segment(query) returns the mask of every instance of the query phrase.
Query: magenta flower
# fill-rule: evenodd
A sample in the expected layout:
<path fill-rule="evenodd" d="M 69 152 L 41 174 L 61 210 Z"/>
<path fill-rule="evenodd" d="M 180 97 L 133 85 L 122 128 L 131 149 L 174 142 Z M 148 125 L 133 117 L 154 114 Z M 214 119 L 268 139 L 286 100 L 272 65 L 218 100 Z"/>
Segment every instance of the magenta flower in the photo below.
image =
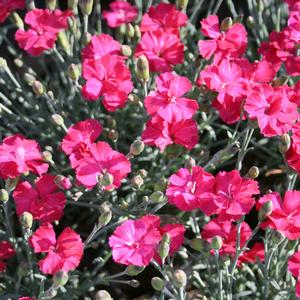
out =
<path fill-rule="evenodd" d="M 25 7 L 25 0 L 16 0 L 10 1 L 4 0 L 0 0 L 0 23 L 3 23 L 12 11 L 19 9 L 24 9 Z"/>
<path fill-rule="evenodd" d="M 6 241 L 0 241 L 0 273 L 5 271 L 6 269 L 6 260 L 7 260 L 14 256 L 16 252 L 15 251 L 12 246 L 10 242 Z"/>

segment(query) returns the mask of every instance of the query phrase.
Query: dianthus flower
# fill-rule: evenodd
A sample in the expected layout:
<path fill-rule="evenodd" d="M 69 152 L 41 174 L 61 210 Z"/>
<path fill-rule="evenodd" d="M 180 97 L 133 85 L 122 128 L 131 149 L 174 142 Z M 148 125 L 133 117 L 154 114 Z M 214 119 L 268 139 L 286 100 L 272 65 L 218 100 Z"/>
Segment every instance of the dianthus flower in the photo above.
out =
<path fill-rule="evenodd" d="M 161 30 L 157 30 L 151 31 L 145 33 L 136 48 L 135 52 L 135 56 L 138 57 L 142 55 L 146 56 L 149 62 L 149 67 L 151 72 L 168 72 L 172 71 L 172 67 L 178 64 L 182 64 L 184 60 L 184 46 L 177 35 L 165 32 Z"/>
<path fill-rule="evenodd" d="M 4 272 L 6 268 L 6 260 L 9 259 L 15 255 L 15 251 L 10 243 L 11 242 L 5 241 L 0 241 L 0 272 Z"/>
<path fill-rule="evenodd" d="M 102 15 L 103 17 L 107 22 L 109 27 L 114 28 L 121 26 L 122 24 L 126 24 L 131 22 L 135 20 L 137 18 L 138 14 L 138 8 L 134 6 L 127 2 L 121 1 L 115 1 L 109 4 L 110 10 L 111 11 L 103 11 Z"/>
<path fill-rule="evenodd" d="M 117 59 L 111 55 L 106 55 L 101 58 L 96 60 L 85 60 L 83 64 L 83 77 L 86 81 L 86 82 L 82 89 L 83 96 L 88 100 L 94 101 L 98 99 L 102 96 L 103 98 L 102 102 L 104 106 L 108 111 L 113 112 L 119 108 L 124 107 L 126 100 L 127 102 L 128 94 L 133 90 L 133 85 L 131 79 L 131 74 L 128 68 L 123 61 Z"/>
<path fill-rule="evenodd" d="M 30 238 L 30 243 L 33 248 L 35 253 L 48 253 L 43 259 L 38 262 L 39 267 L 42 273 L 47 274 L 54 274 L 59 271 L 63 271 L 67 272 L 75 269 L 79 264 L 83 254 L 84 245 L 79 235 L 70 228 L 68 227 L 64 229 L 57 239 L 52 225 L 49 223 L 44 223 L 38 228 Z"/>
<path fill-rule="evenodd" d="M 151 92 L 144 102 L 148 113 L 152 116 L 158 114 L 162 118 L 168 122 L 176 121 L 180 121 L 186 119 L 190 119 L 196 112 L 198 108 L 198 103 L 194 100 L 182 96 L 191 90 L 192 86 L 189 80 L 185 77 L 176 75 L 172 73 L 164 73 L 156 77 L 156 90 Z"/>
<path fill-rule="evenodd" d="M 47 172 L 48 168 L 48 164 L 44 162 L 40 150 L 39 146 L 35 140 L 26 139 L 23 135 L 17 134 L 5 138 L 0 146 L 0 178 L 6 179 L 9 178 L 14 178 L 22 174 L 26 173 L 31 172 L 35 174 L 41 175 Z"/>
<path fill-rule="evenodd" d="M 60 31 L 68 27 L 67 18 L 72 15 L 72 12 L 68 10 L 63 12 L 57 9 L 53 11 L 46 9 L 34 9 L 27 13 L 25 17 L 25 23 L 31 27 L 26 31 L 22 29 L 18 29 L 15 35 L 16 40 L 18 43 L 19 47 L 23 49 L 28 53 L 34 56 L 39 56 L 46 50 L 53 48 L 59 32 Z"/>
<path fill-rule="evenodd" d="M 215 182 L 214 201 L 216 206 L 221 210 L 219 216 L 218 215 L 219 220 L 228 221 L 237 221 L 243 216 L 250 212 L 255 203 L 254 195 L 259 194 L 259 189 L 258 184 L 255 180 L 242 178 L 237 170 L 235 170 L 228 172 L 219 172 L 215 178 Z"/>
<path fill-rule="evenodd" d="M 282 202 L 280 195 L 276 192 L 270 193 L 259 199 L 257 205 L 257 209 L 260 209 L 265 202 L 270 201 L 272 202 L 272 212 L 267 219 L 262 225 L 263 228 L 269 227 L 274 229 L 282 233 L 286 237 L 291 240 L 296 240 L 300 238 L 300 191 L 287 191 Z"/>
<path fill-rule="evenodd" d="M 245 104 L 245 110 L 249 115 L 250 119 L 257 119 L 260 130 L 262 134 L 269 137 L 283 134 L 287 132 L 291 129 L 293 124 L 298 119 L 297 105 L 289 101 L 286 89 L 283 87 L 274 88 L 270 85 L 266 84 L 262 84 L 249 90 Z"/>
<path fill-rule="evenodd" d="M 296 296 L 299 297 L 300 297 L 300 251 L 296 252 L 288 259 L 288 269 L 292 274 L 293 276 L 297 278 L 296 289 Z"/>
<path fill-rule="evenodd" d="M 4 0 L 0 0 L 0 23 L 4 22 L 11 12 L 18 9 L 24 9 L 25 7 L 25 0 L 16 0 L 10 1 Z"/>
<path fill-rule="evenodd" d="M 210 215 L 215 214 L 219 212 L 219 208 L 215 205 L 213 200 L 214 184 L 214 177 L 202 168 L 198 166 L 194 166 L 191 170 L 184 168 L 179 169 L 176 173 L 172 175 L 169 179 L 168 188 L 167 186 L 166 194 L 170 203 L 177 206 L 180 210 L 189 211 L 198 208 L 202 210 L 205 214 Z"/>
<path fill-rule="evenodd" d="M 65 154 L 69 156 L 72 168 L 76 168 L 80 164 L 81 160 L 90 154 L 88 146 L 94 142 L 95 142 L 103 130 L 101 124 L 97 120 L 91 119 L 86 119 L 88 120 L 81 121 L 70 127 L 67 134 L 64 138 L 61 144 L 61 147 Z"/>
<path fill-rule="evenodd" d="M 162 29 L 163 31 L 179 35 L 179 28 L 185 26 L 187 19 L 186 14 L 176 9 L 175 5 L 167 3 L 161 3 L 156 6 L 150 6 L 148 13 L 144 14 L 141 23 L 141 32 L 153 31 L 158 29 Z"/>
<path fill-rule="evenodd" d="M 20 182 L 17 186 L 13 193 L 13 197 L 16 205 L 17 214 L 20 216 L 25 212 L 31 213 L 34 219 L 43 222 L 52 222 L 60 220 L 63 214 L 63 210 L 65 206 L 66 202 L 66 198 L 63 192 L 59 191 L 57 186 L 54 181 L 55 176 L 49 174 L 45 174 L 39 178 L 35 182 L 35 186 L 32 186 L 28 181 Z"/>
<path fill-rule="evenodd" d="M 201 23 L 201 31 L 204 36 L 211 38 L 210 40 L 200 40 L 198 44 L 199 52 L 204 58 L 209 59 L 215 54 L 219 61 L 221 58 L 228 57 L 236 58 L 243 55 L 246 49 L 247 45 L 247 33 L 243 25 L 239 23 L 234 24 L 225 32 L 221 31 L 219 27 L 219 20 L 217 15 L 211 15 L 207 18 L 202 20 Z"/>
<path fill-rule="evenodd" d="M 118 188 L 121 184 L 122 179 L 124 179 L 131 170 L 131 165 L 128 159 L 123 154 L 113 150 L 107 143 L 103 142 L 99 142 L 90 145 L 89 147 L 90 155 L 84 159 L 76 169 L 76 177 L 79 182 L 87 188 L 93 188 L 100 181 L 102 176 L 107 173 L 112 177 L 112 182 L 104 187 L 108 190 L 112 190 L 114 188 Z"/>
<path fill-rule="evenodd" d="M 142 139 L 146 144 L 158 147 L 163 152 L 167 146 L 173 144 L 177 144 L 181 145 L 189 150 L 195 147 L 198 142 L 199 138 L 197 127 L 197 123 L 192 119 L 188 119 L 176 122 L 169 123 L 163 119 L 159 116 L 155 116 L 147 122 L 146 127 L 142 134 Z"/>
<path fill-rule="evenodd" d="M 300 42 L 300 11 L 296 11 L 298 12 L 292 12 L 289 17 L 288 22 L 288 29 L 289 29 L 291 34 L 290 37 L 295 43 L 299 44 Z"/>
<path fill-rule="evenodd" d="M 288 163 L 290 167 L 291 167 L 299 173 L 300 173 L 300 122 L 296 122 L 298 123 L 295 123 L 292 129 L 292 142 L 290 147 L 288 151 L 285 156 Z"/>

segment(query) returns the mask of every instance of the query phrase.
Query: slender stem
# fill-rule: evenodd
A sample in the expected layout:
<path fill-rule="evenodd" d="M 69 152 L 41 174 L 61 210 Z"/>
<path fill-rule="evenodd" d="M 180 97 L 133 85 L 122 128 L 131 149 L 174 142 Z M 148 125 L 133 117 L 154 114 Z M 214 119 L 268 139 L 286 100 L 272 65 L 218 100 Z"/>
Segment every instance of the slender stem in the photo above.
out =
<path fill-rule="evenodd" d="M 185 294 L 184 296 L 185 292 L 184 294 L 184 288 L 179 288 L 179 300 L 185 300 Z"/>
<path fill-rule="evenodd" d="M 222 292 L 223 288 L 222 283 L 223 285 L 222 280 L 223 280 L 222 275 L 222 270 L 220 269 L 219 258 L 219 251 L 217 250 L 215 250 L 215 257 L 217 269 L 218 275 L 218 292 L 219 298 L 217 299 L 223 300 L 223 294 Z"/>
<path fill-rule="evenodd" d="M 269 289 L 269 272 L 268 268 L 269 264 L 269 244 L 268 246 L 269 240 L 269 229 L 266 229 L 265 233 L 264 246 L 264 261 L 265 259 L 264 268 L 264 299 L 266 300 L 268 299 Z"/>
<path fill-rule="evenodd" d="M 33 272 L 31 256 L 31 250 L 28 243 L 28 239 L 30 235 L 30 232 L 26 232 L 22 226 L 22 232 L 25 242 L 25 246 L 26 254 L 28 265 L 30 278 L 31 282 L 34 282 Z"/>
<path fill-rule="evenodd" d="M 246 133 L 246 135 L 243 142 L 241 149 L 238 155 L 238 158 L 236 164 L 236 168 L 239 172 L 240 171 L 242 167 L 242 163 L 247 151 L 247 149 L 251 140 L 252 136 L 254 132 L 254 129 L 248 129 Z"/>
<path fill-rule="evenodd" d="M 218 1 L 212 13 L 213 15 L 217 14 L 218 11 L 223 1 L 224 0 L 218 0 Z"/>
<path fill-rule="evenodd" d="M 83 23 L 84 29 L 84 33 L 87 33 L 88 31 L 88 19 L 89 17 L 86 13 L 83 17 Z"/>

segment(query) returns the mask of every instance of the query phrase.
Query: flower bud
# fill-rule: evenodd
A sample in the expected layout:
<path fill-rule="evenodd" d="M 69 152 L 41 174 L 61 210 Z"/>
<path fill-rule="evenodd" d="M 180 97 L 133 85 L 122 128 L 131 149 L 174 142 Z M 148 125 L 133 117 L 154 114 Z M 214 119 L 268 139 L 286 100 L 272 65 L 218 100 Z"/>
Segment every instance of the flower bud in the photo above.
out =
<path fill-rule="evenodd" d="M 24 29 L 24 23 L 22 19 L 19 15 L 18 13 L 14 12 L 12 12 L 10 16 L 10 19 L 14 25 L 20 29 Z"/>
<path fill-rule="evenodd" d="M 56 287 L 63 286 L 68 282 L 69 277 L 67 272 L 63 271 L 59 271 L 55 273 L 53 277 L 53 282 Z"/>
<path fill-rule="evenodd" d="M 122 45 L 121 48 L 121 52 L 123 56 L 130 57 L 132 54 L 132 48 L 131 50 L 130 46 L 126 45 Z"/>
<path fill-rule="evenodd" d="M 218 236 L 213 237 L 211 243 L 211 245 L 210 245 L 212 249 L 216 250 L 220 250 L 222 247 L 222 239 L 221 237 L 217 235 Z"/>
<path fill-rule="evenodd" d="M 134 288 L 136 288 L 140 286 L 140 285 L 139 281 L 135 280 L 130 280 L 129 283 L 130 286 Z"/>
<path fill-rule="evenodd" d="M 58 114 L 53 114 L 51 117 L 52 120 L 55 125 L 59 126 L 63 126 L 64 124 L 64 120 L 62 116 Z"/>
<path fill-rule="evenodd" d="M 276 87 L 277 86 L 281 86 L 287 84 L 289 79 L 288 76 L 282 75 L 284 76 L 281 76 L 273 80 L 272 85 Z"/>
<path fill-rule="evenodd" d="M 135 94 L 129 94 L 128 97 L 128 101 L 133 104 L 138 104 L 140 102 L 140 98 Z"/>
<path fill-rule="evenodd" d="M 248 178 L 255 179 L 259 176 L 259 168 L 255 166 L 253 166 L 248 170 L 248 174 L 246 174 L 250 177 Z"/>
<path fill-rule="evenodd" d="M 146 178 L 148 174 L 148 173 L 145 169 L 142 169 L 138 170 L 139 175 L 143 178 Z"/>
<path fill-rule="evenodd" d="M 126 26 L 126 36 L 131 39 L 132 38 L 134 37 L 135 33 L 134 28 L 132 24 L 128 23 Z"/>
<path fill-rule="evenodd" d="M 27 0 L 26 3 L 26 7 L 28 11 L 35 9 L 35 4 L 34 0 Z"/>
<path fill-rule="evenodd" d="M 169 254 L 171 238 L 169 234 L 167 233 L 165 233 L 162 238 L 159 248 L 158 252 L 159 252 L 160 257 L 164 260 L 168 255 Z"/>
<path fill-rule="evenodd" d="M 140 189 L 144 182 L 143 178 L 139 175 L 134 176 L 131 180 L 131 185 L 136 189 Z"/>
<path fill-rule="evenodd" d="M 255 28 L 255 21 L 253 17 L 252 16 L 248 16 L 246 20 L 246 22 L 247 26 L 251 29 Z"/>
<path fill-rule="evenodd" d="M 53 11 L 54 10 L 55 10 L 57 2 L 56 4 L 56 2 L 58 1 L 54 0 L 46 0 L 46 6 L 48 9 Z"/>
<path fill-rule="evenodd" d="M 43 85 L 40 81 L 36 80 L 35 80 L 32 85 L 32 89 L 34 93 L 38 96 L 40 96 L 44 94 L 45 93 L 45 89 Z"/>
<path fill-rule="evenodd" d="M 138 266 L 130 265 L 128 266 L 127 266 L 126 270 L 126 274 L 130 276 L 136 276 L 142 272 L 144 271 L 145 267 L 143 266 Z"/>
<path fill-rule="evenodd" d="M 49 162 L 50 164 L 54 164 L 52 156 L 52 153 L 49 151 L 43 151 L 42 154 L 43 159 L 45 162 Z"/>
<path fill-rule="evenodd" d="M 199 252 L 203 251 L 204 247 L 203 242 L 203 240 L 199 238 L 195 238 L 191 240 L 191 242 L 190 246 L 195 250 Z"/>
<path fill-rule="evenodd" d="M 149 201 L 149 197 L 147 196 L 143 196 L 142 201 L 146 203 L 150 202 Z"/>
<path fill-rule="evenodd" d="M 220 27 L 221 31 L 225 31 L 224 32 L 228 31 L 231 27 L 233 23 L 232 18 L 230 17 L 226 17 L 221 23 Z"/>
<path fill-rule="evenodd" d="M 285 154 L 289 149 L 291 145 L 291 139 L 289 135 L 289 134 L 285 133 L 287 134 L 285 134 L 280 137 L 279 146 L 278 145 L 280 153 Z"/>
<path fill-rule="evenodd" d="M 69 178 L 66 177 L 62 175 L 57 175 L 54 180 L 55 184 L 60 188 L 66 190 L 70 189 L 72 186 L 71 182 L 70 182 Z"/>
<path fill-rule="evenodd" d="M 8 68 L 7 67 L 7 62 L 5 58 L 1 57 L 0 58 L 0 70 Z"/>
<path fill-rule="evenodd" d="M 111 295 L 105 290 L 101 290 L 97 292 L 95 296 L 95 300 L 112 300 Z"/>
<path fill-rule="evenodd" d="M 137 77 L 138 77 L 140 81 L 145 82 L 149 81 L 150 76 L 149 71 L 149 64 L 148 60 L 145 55 L 141 55 L 138 59 L 136 65 L 136 69 Z"/>
<path fill-rule="evenodd" d="M 89 32 L 85 32 L 83 35 L 82 40 L 83 46 L 87 46 L 90 42 L 92 38 L 92 36 Z"/>
<path fill-rule="evenodd" d="M 68 9 L 75 11 L 77 10 L 78 0 L 68 0 Z"/>
<path fill-rule="evenodd" d="M 58 43 L 62 48 L 65 53 L 70 56 L 71 54 L 71 47 L 69 42 L 65 31 L 60 31 L 58 34 Z"/>
<path fill-rule="evenodd" d="M 163 201 L 164 197 L 164 196 L 163 192 L 159 191 L 155 191 L 157 192 L 153 192 L 150 196 L 150 200 L 155 203 L 159 203 L 159 202 Z"/>
<path fill-rule="evenodd" d="M 264 5 L 263 0 L 258 0 L 256 8 L 258 12 L 263 12 L 264 10 Z"/>
<path fill-rule="evenodd" d="M 135 140 L 130 146 L 130 154 L 134 155 L 135 156 L 136 156 L 142 153 L 144 149 L 145 145 L 143 141 L 139 140 Z"/>
<path fill-rule="evenodd" d="M 33 75 L 29 73 L 25 73 L 24 75 L 24 79 L 26 83 L 30 86 L 32 86 L 36 79 Z"/>
<path fill-rule="evenodd" d="M 264 203 L 259 211 L 258 218 L 260 222 L 261 220 L 261 222 L 265 220 L 269 215 L 271 215 L 273 207 L 273 204 L 271 200 L 268 201 Z"/>
<path fill-rule="evenodd" d="M 182 270 L 176 270 L 173 275 L 172 280 L 174 285 L 178 288 L 184 288 L 186 286 L 187 282 L 187 277 L 186 273 Z"/>
<path fill-rule="evenodd" d="M 74 64 L 70 64 L 68 68 L 68 76 L 74 81 L 78 81 L 78 79 L 79 79 L 81 75 L 81 71 L 79 65 Z"/>
<path fill-rule="evenodd" d="M 186 10 L 189 0 L 177 0 L 177 6 L 180 7 L 178 8 L 182 10 Z"/>
<path fill-rule="evenodd" d="M 0 202 L 2 203 L 6 203 L 9 199 L 9 193 L 4 189 L 0 189 Z"/>
<path fill-rule="evenodd" d="M 124 24 L 120 25 L 117 29 L 117 34 L 120 36 L 125 36 L 126 32 L 126 26 L 127 25 Z"/>
<path fill-rule="evenodd" d="M 111 221 L 112 217 L 112 212 L 109 205 L 106 203 L 104 203 L 99 207 L 100 215 L 98 219 L 98 224 L 102 226 L 104 226 L 108 224 Z"/>
<path fill-rule="evenodd" d="M 93 0 L 79 0 L 79 4 L 82 14 L 86 15 L 90 15 L 92 13 L 93 5 Z"/>
<path fill-rule="evenodd" d="M 33 222 L 33 218 L 32 214 L 28 212 L 24 212 L 20 217 L 20 222 L 22 226 L 26 229 L 31 229 L 32 227 Z"/>
<path fill-rule="evenodd" d="M 135 37 L 138 41 L 141 37 L 141 34 L 140 27 L 137 25 L 135 25 L 134 28 L 135 33 Z"/>
<path fill-rule="evenodd" d="M 191 157 L 189 157 L 185 162 L 185 168 L 189 169 L 191 171 L 194 166 L 196 165 L 195 160 Z"/>
<path fill-rule="evenodd" d="M 19 181 L 19 177 L 15 177 L 17 178 L 8 178 L 5 183 L 5 189 L 9 192 L 13 191 L 18 183 Z"/>
<path fill-rule="evenodd" d="M 24 65 L 23 61 L 21 60 L 23 59 L 17 58 L 15 60 L 14 58 L 14 63 L 18 68 L 22 68 Z"/>
<path fill-rule="evenodd" d="M 162 291 L 164 287 L 164 282 L 161 278 L 157 277 L 153 277 L 151 280 L 151 284 L 154 290 L 158 291 Z"/>
<path fill-rule="evenodd" d="M 105 187 L 109 186 L 113 184 L 114 179 L 113 175 L 107 172 L 105 172 L 101 177 L 100 175 L 99 182 L 101 185 L 101 186 Z"/>
<path fill-rule="evenodd" d="M 118 139 L 119 135 L 117 131 L 113 129 L 112 129 L 108 131 L 108 135 L 109 139 L 110 139 L 114 142 L 116 142 Z"/>

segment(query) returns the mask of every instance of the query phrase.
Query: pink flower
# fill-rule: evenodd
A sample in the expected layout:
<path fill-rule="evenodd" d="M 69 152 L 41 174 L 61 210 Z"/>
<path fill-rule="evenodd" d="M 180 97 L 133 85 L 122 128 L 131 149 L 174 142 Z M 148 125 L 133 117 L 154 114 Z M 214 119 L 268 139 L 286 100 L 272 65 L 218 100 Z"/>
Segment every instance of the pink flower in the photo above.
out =
<path fill-rule="evenodd" d="M 69 128 L 67 134 L 64 138 L 61 144 L 61 147 L 65 154 L 69 156 L 72 168 L 76 168 L 80 164 L 81 160 L 90 155 L 89 145 L 96 141 L 103 129 L 101 125 L 97 120 L 91 119 L 87 119 L 87 120 L 79 122 Z"/>
<path fill-rule="evenodd" d="M 182 64 L 184 60 L 184 46 L 177 35 L 165 32 L 160 30 L 146 32 L 143 36 L 141 40 L 137 46 L 135 52 L 135 56 L 138 57 L 142 55 L 146 56 L 149 62 L 149 67 L 151 72 L 168 72 L 172 71 L 172 67 L 178 64 Z"/>
<path fill-rule="evenodd" d="M 52 225 L 49 223 L 44 223 L 38 228 L 30 238 L 30 243 L 33 248 L 35 253 L 48 253 L 43 259 L 38 262 L 41 272 L 45 274 L 54 274 L 59 271 L 63 271 L 67 272 L 74 269 L 78 266 L 83 255 L 84 245 L 79 235 L 70 228 L 66 227 L 57 239 Z"/>
<path fill-rule="evenodd" d="M 242 178 L 237 170 L 234 170 L 229 172 L 219 172 L 215 179 L 215 193 L 214 200 L 215 204 L 221 211 L 218 218 L 223 221 L 237 221 L 243 216 L 250 212 L 255 203 L 255 200 L 253 196 L 259 194 L 259 190 L 258 183 L 254 180 Z"/>
<path fill-rule="evenodd" d="M 166 233 L 168 233 L 169 234 L 171 239 L 170 246 L 169 255 L 172 256 L 179 250 L 182 245 L 184 241 L 184 239 L 185 227 L 181 224 L 167 224 L 160 228 L 160 232 L 162 236 Z"/>
<path fill-rule="evenodd" d="M 91 40 L 88 44 L 82 51 L 82 60 L 84 61 L 87 59 L 91 59 L 95 60 L 99 59 L 108 54 L 113 55 L 119 58 L 122 58 L 121 51 L 121 44 L 117 41 L 113 39 L 110 35 L 106 34 L 100 34 L 98 35 L 94 35 Z"/>
<path fill-rule="evenodd" d="M 40 175 L 46 173 L 48 169 L 48 164 L 44 162 L 41 154 L 40 149 L 36 141 L 27 139 L 21 135 L 17 134 L 5 138 L 0 146 L 0 178 L 6 179 L 9 178 L 14 178 L 24 173 L 31 172 Z"/>
<path fill-rule="evenodd" d="M 290 167 L 297 171 L 299 174 L 300 172 L 300 122 L 296 122 L 298 123 L 295 123 L 292 129 L 292 143 L 290 147 L 290 148 L 286 154 L 286 159 Z"/>
<path fill-rule="evenodd" d="M 180 210 L 189 211 L 198 208 L 202 210 L 205 214 L 210 215 L 218 213 L 219 209 L 213 202 L 214 182 L 214 176 L 204 171 L 204 169 L 198 166 L 194 166 L 190 172 L 188 169 L 182 168 L 170 177 L 167 189 L 166 194 L 170 203 L 177 206 Z"/>
<path fill-rule="evenodd" d="M 146 266 L 148 265 L 154 256 L 158 245 L 161 239 L 161 235 L 158 228 L 156 226 L 159 219 L 152 218 L 147 220 L 147 215 L 146 219 L 142 218 L 137 220 L 129 220 L 124 222 L 119 226 L 116 229 L 109 239 L 109 244 L 112 249 L 113 260 L 118 263 L 127 265 Z"/>
<path fill-rule="evenodd" d="M 45 174 L 39 178 L 35 181 L 35 188 L 27 181 L 19 183 L 13 193 L 14 200 L 16 205 L 17 214 L 20 216 L 25 212 L 28 212 L 32 214 L 34 219 L 38 220 L 41 222 L 51 222 L 59 220 L 62 217 L 64 208 L 66 203 L 66 198 L 63 192 L 58 191 L 58 188 L 54 181 L 55 176 L 49 174 Z"/>
<path fill-rule="evenodd" d="M 183 95 L 191 90 L 192 86 L 190 82 L 186 77 L 180 76 L 170 73 L 164 73 L 156 77 L 156 91 L 152 91 L 149 95 L 145 100 L 145 106 L 148 113 L 152 116 L 157 114 L 166 121 L 170 123 L 174 121 L 180 121 L 186 119 L 190 119 L 196 112 L 198 108 L 198 104 L 195 100 L 182 97 Z"/>
<path fill-rule="evenodd" d="M 257 261 L 257 259 L 262 262 L 264 261 L 264 244 L 261 242 L 256 242 L 250 249 L 250 250 L 245 251 L 239 256 L 238 263 L 238 267 L 241 267 L 242 263 L 256 263 Z"/>
<path fill-rule="evenodd" d="M 192 119 L 182 120 L 183 121 L 169 123 L 158 116 L 154 116 L 153 118 L 146 123 L 146 128 L 142 134 L 142 138 L 145 143 L 149 145 L 155 146 L 160 148 L 161 152 L 163 152 L 167 146 L 173 144 L 177 144 L 181 145 L 189 150 L 195 147 L 198 142 L 199 138 L 197 127 L 197 123 Z"/>
<path fill-rule="evenodd" d="M 296 289 L 296 296 L 299 297 L 300 297 L 300 251 L 296 252 L 288 259 L 288 269 L 292 274 L 293 276 L 297 278 Z"/>
<path fill-rule="evenodd" d="M 71 183 L 70 179 L 62 175 L 59 175 L 55 177 L 54 181 L 57 186 L 61 189 L 66 190 L 70 189 L 72 187 L 72 183 Z"/>
<path fill-rule="evenodd" d="M 300 42 L 300 12 L 298 11 L 290 14 L 290 16 L 288 20 L 288 29 L 290 30 L 291 34 L 290 39 L 299 44 Z"/>
<path fill-rule="evenodd" d="M 11 242 L 5 241 L 0 241 L 0 272 L 4 272 L 6 269 L 6 260 L 7 260 L 14 256 L 16 252 L 15 251 L 10 243 Z"/>
<path fill-rule="evenodd" d="M 285 91 L 284 87 L 278 88 L 274 88 L 267 84 L 262 84 L 249 90 L 246 101 L 245 105 L 245 109 L 251 119 L 255 119 L 256 118 L 262 134 L 269 137 L 272 136 L 281 135 L 287 132 L 291 129 L 293 124 L 298 118 L 297 105 L 289 101 L 286 90 Z"/>
<path fill-rule="evenodd" d="M 201 20 L 201 31 L 204 36 L 211 38 L 211 40 L 199 41 L 198 45 L 200 54 L 206 59 L 210 59 L 213 54 L 216 54 L 219 58 L 224 57 L 232 57 L 236 58 L 242 56 L 246 50 L 247 44 L 247 33 L 243 25 L 239 23 L 236 23 L 230 27 L 230 29 L 225 32 L 221 32 L 219 26 L 219 18 L 215 15 L 211 15 L 206 19 Z"/>
<path fill-rule="evenodd" d="M 176 5 L 165 3 L 160 3 L 156 6 L 151 6 L 148 13 L 144 14 L 142 19 L 141 26 L 141 31 L 144 32 L 153 31 L 158 29 L 162 29 L 163 31 L 179 35 L 179 28 L 185 26 L 187 19 L 186 14 L 176 9 Z"/>
<path fill-rule="evenodd" d="M 127 102 L 128 94 L 133 90 L 133 85 L 131 79 L 131 74 L 128 68 L 124 63 L 124 62 L 111 55 L 107 55 L 97 60 L 85 60 L 83 66 L 83 78 L 87 81 L 83 87 L 82 94 L 88 100 L 96 101 L 100 96 L 104 96 L 102 102 L 104 106 L 108 111 L 113 112 L 119 108 L 124 107 L 126 100 Z"/>
<path fill-rule="evenodd" d="M 130 3 L 122 1 L 115 1 L 109 4 L 109 6 L 111 11 L 103 11 L 102 15 L 103 17 L 107 22 L 109 27 L 114 28 L 121 26 L 123 24 L 129 23 L 133 21 L 137 18 L 138 12 L 138 11 L 137 7 L 131 5 Z"/>
<path fill-rule="evenodd" d="M 262 224 L 263 228 L 269 227 L 275 229 L 280 232 L 286 237 L 291 240 L 296 240 L 300 238 L 300 191 L 287 191 L 282 202 L 280 195 L 275 192 L 267 195 L 259 199 L 257 206 L 257 210 L 266 202 L 270 200 L 272 201 L 273 206 L 271 215 L 269 215 L 267 221 Z"/>
<path fill-rule="evenodd" d="M 27 296 L 23 297 L 18 298 L 18 300 L 33 300 L 35 299 Z"/>
<path fill-rule="evenodd" d="M 99 181 L 100 177 L 107 173 L 113 176 L 113 181 L 111 185 L 106 186 L 106 190 L 110 190 L 114 188 L 118 188 L 121 184 L 121 182 L 127 175 L 131 170 L 131 165 L 126 156 L 116 151 L 112 150 L 108 144 L 104 142 L 99 142 L 90 145 L 89 148 L 90 153 L 90 157 L 87 157 L 86 160 L 82 161 L 76 170 L 76 177 L 79 182 L 88 188 L 93 188 Z"/>
<path fill-rule="evenodd" d="M 24 9 L 25 7 L 25 0 L 16 0 L 10 1 L 4 0 L 0 0 L 0 23 L 3 23 L 12 11 L 19 9 Z"/>
<path fill-rule="evenodd" d="M 72 12 L 68 10 L 63 12 L 57 9 L 53 11 L 46 9 L 34 9 L 27 13 L 25 17 L 25 23 L 31 27 L 26 31 L 22 29 L 18 29 L 15 35 L 16 40 L 18 43 L 19 47 L 23 49 L 28 53 L 34 56 L 39 56 L 45 51 L 53 48 L 59 32 L 60 31 L 68 27 L 67 18 L 72 15 Z"/>

